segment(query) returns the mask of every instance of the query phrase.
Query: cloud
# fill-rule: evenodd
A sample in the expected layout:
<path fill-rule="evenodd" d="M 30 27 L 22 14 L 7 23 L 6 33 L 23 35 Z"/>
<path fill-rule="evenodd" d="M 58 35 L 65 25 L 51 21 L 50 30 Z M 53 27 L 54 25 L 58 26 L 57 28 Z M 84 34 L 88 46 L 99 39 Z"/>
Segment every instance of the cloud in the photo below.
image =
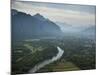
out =
<path fill-rule="evenodd" d="M 93 14 L 81 11 L 70 10 L 68 9 L 69 10 L 65 9 L 51 8 L 52 7 L 40 6 L 34 5 L 31 3 L 23 2 L 19 2 L 15 1 L 13 2 L 12 3 L 12 9 L 16 9 L 23 12 L 33 15 L 37 14 L 35 13 L 40 13 L 41 14 L 47 18 L 48 18 L 53 21 L 56 22 L 68 23 L 72 25 L 95 25 L 95 14 Z"/>

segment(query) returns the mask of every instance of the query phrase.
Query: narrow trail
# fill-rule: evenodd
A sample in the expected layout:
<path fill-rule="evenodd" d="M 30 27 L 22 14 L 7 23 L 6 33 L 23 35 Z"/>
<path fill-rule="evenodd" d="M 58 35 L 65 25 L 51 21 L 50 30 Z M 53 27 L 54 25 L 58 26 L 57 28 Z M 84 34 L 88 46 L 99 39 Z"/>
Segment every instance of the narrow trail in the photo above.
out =
<path fill-rule="evenodd" d="M 36 50 L 35 49 L 34 51 L 32 46 L 28 44 L 24 44 L 23 46 L 24 46 L 29 50 L 32 52 L 30 53 L 25 56 L 21 57 L 16 60 L 16 62 L 19 62 L 20 61 L 28 55 L 33 54 L 31 53 L 35 53 Z"/>

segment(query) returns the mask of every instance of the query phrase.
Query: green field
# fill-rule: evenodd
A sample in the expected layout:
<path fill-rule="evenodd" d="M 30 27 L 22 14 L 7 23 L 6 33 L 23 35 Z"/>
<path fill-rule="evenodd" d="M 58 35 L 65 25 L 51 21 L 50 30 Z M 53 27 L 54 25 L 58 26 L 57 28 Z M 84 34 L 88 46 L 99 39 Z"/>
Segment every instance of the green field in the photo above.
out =
<path fill-rule="evenodd" d="M 48 65 L 38 71 L 39 72 L 56 72 L 67 71 L 71 71 L 80 70 L 80 68 L 76 66 L 76 65 L 71 62 L 67 61 L 68 62 L 60 61 L 58 62 L 56 62 Z"/>
<path fill-rule="evenodd" d="M 38 41 L 19 41 L 15 42 L 12 46 L 12 74 L 22 74 L 29 73 L 27 72 L 35 66 L 35 65 L 48 59 L 50 59 L 58 53 L 56 52 L 58 52 L 56 47 L 58 46 L 62 48 L 64 51 L 64 53 L 60 60 L 58 60 L 50 64 L 45 66 L 39 70 L 38 69 L 37 73 L 40 72 L 49 72 L 66 71 L 83 70 L 93 69 L 97 68 L 95 66 L 96 64 L 95 59 L 96 61 L 95 56 L 95 41 L 90 39 L 91 40 L 87 39 L 81 39 L 73 37 L 69 38 L 65 38 L 65 37 L 62 39 L 42 39 Z"/>

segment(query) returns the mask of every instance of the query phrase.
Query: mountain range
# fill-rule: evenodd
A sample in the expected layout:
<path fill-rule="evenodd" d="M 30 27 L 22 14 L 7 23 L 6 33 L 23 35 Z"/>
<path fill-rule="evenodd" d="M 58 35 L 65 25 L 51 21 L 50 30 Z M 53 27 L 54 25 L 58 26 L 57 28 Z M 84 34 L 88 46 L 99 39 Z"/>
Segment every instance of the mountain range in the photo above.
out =
<path fill-rule="evenodd" d="M 12 39 L 15 40 L 21 40 L 30 39 L 48 37 L 57 37 L 61 35 L 62 33 L 62 32 L 59 26 L 55 23 L 46 18 L 40 14 L 38 13 L 32 16 L 32 15 L 24 13 L 25 12 L 21 12 L 14 9 L 12 9 L 11 12 L 11 17 L 12 31 Z"/>

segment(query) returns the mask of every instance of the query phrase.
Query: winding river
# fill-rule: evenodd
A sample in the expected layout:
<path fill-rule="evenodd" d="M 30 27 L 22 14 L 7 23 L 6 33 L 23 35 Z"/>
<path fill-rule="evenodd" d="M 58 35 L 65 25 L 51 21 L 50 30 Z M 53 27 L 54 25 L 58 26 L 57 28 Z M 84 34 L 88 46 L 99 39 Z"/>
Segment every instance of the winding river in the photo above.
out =
<path fill-rule="evenodd" d="M 58 45 L 57 48 L 58 52 L 56 56 L 54 56 L 50 59 L 44 61 L 38 64 L 30 70 L 29 69 L 29 73 L 33 73 L 37 71 L 47 65 L 61 58 L 64 52 L 64 50 L 62 50 Z"/>

